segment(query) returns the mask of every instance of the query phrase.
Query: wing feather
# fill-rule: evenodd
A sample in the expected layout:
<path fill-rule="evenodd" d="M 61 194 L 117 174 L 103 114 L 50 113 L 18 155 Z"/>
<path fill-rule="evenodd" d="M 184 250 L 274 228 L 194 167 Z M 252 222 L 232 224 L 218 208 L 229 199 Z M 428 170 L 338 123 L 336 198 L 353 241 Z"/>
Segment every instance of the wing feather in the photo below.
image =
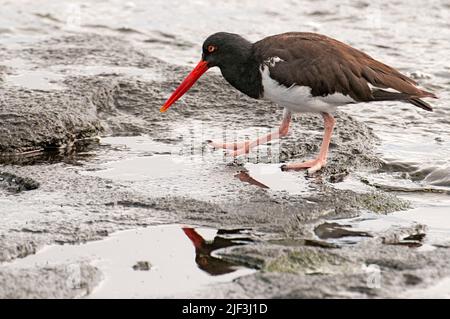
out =
<path fill-rule="evenodd" d="M 393 68 L 374 59 L 368 55 L 339 41 L 322 35 L 311 33 L 298 33 L 292 32 L 266 38 L 254 44 L 254 51 L 263 61 L 276 56 L 283 60 L 268 67 L 272 78 L 288 87 L 295 85 L 311 87 L 311 95 L 316 96 L 327 96 L 336 92 L 351 96 L 356 102 L 366 102 L 382 100 L 383 98 L 396 99 L 407 102 L 424 97 L 436 97 L 433 93 L 422 90 L 416 86 L 416 82 Z M 378 88 L 391 88 L 401 93 L 395 96 L 377 93 L 375 95 L 369 84 Z"/>

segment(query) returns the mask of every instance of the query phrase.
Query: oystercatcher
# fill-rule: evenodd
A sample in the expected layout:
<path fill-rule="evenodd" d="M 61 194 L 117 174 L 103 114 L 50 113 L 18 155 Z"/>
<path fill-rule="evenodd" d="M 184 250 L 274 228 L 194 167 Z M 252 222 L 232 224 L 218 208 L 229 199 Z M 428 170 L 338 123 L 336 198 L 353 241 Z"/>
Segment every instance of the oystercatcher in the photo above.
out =
<path fill-rule="evenodd" d="M 202 59 L 159 110 L 163 113 L 190 88 L 202 74 L 212 67 L 219 67 L 224 78 L 234 87 L 252 98 L 269 100 L 284 108 L 283 120 L 278 130 L 256 140 L 238 143 L 221 143 L 209 141 L 212 146 L 231 150 L 233 156 L 249 153 L 250 148 L 287 135 L 292 113 L 302 113 L 306 112 L 319 113 L 323 116 L 325 130 L 318 158 L 301 163 L 292 163 L 280 166 L 282 170 L 297 169 L 308 169 L 309 174 L 319 170 L 325 165 L 330 141 L 335 122 L 332 113 L 341 105 L 382 101 L 396 101 L 409 103 L 428 111 L 432 111 L 432 107 L 421 99 L 427 97 L 437 98 L 434 94 L 418 88 L 416 82 L 393 68 L 376 60 L 364 53 L 335 39 L 315 33 L 291 32 L 267 37 L 253 44 L 237 34 L 219 32 L 208 37 L 202 45 Z"/>

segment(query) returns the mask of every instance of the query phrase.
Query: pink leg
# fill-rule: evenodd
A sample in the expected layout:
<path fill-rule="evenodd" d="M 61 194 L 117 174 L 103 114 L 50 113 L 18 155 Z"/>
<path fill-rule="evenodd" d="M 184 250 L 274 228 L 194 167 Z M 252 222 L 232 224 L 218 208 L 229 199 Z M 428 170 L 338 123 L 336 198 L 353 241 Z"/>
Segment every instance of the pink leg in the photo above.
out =
<path fill-rule="evenodd" d="M 327 113 L 321 113 L 324 119 L 324 123 L 325 129 L 323 139 L 318 157 L 316 159 L 307 161 L 302 163 L 295 163 L 283 165 L 281 168 L 283 170 L 295 170 L 308 168 L 308 173 L 313 173 L 319 170 L 326 165 L 326 161 L 330 142 L 331 141 L 331 137 L 335 123 L 335 120 L 331 114 Z"/>
<path fill-rule="evenodd" d="M 238 143 L 220 143 L 209 141 L 210 145 L 216 148 L 221 148 L 235 150 L 231 152 L 231 156 L 237 156 L 248 153 L 251 149 L 261 144 L 266 143 L 270 141 L 287 135 L 289 130 L 289 126 L 291 118 L 291 113 L 285 109 L 284 113 L 283 120 L 278 130 L 267 135 L 259 138 L 253 141 L 242 142 Z"/>

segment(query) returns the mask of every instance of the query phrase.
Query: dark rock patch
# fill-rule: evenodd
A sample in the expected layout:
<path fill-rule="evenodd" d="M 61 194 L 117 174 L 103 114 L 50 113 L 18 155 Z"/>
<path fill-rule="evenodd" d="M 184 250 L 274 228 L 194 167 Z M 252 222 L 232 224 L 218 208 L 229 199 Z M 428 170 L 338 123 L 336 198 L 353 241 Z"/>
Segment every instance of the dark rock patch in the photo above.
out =
<path fill-rule="evenodd" d="M 18 193 L 23 191 L 27 191 L 37 189 L 40 183 L 28 177 L 21 177 L 11 173 L 5 172 L 0 171 L 0 188 L 12 193 Z"/>

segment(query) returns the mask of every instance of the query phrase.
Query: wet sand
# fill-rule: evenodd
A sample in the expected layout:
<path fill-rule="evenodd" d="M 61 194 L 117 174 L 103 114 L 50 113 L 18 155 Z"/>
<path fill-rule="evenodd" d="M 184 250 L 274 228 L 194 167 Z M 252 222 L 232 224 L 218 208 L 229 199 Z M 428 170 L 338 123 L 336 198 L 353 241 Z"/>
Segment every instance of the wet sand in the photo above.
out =
<path fill-rule="evenodd" d="M 448 290 L 442 289 L 450 275 L 450 229 L 448 115 L 450 66 L 446 64 L 449 50 L 448 5 L 438 1 L 416 12 L 402 10 L 406 4 L 352 2 L 333 5 L 314 3 L 314 11 L 287 2 L 276 8 L 244 1 L 239 11 L 233 4 L 218 4 L 207 13 L 217 16 L 213 23 L 200 18 L 206 9 L 179 3 L 169 18 L 166 3 L 154 4 L 151 10 L 138 0 L 132 3 L 109 1 L 95 6 L 87 1 L 79 4 L 2 4 L 5 14 L 0 21 L 0 92 L 0 220 L 0 297 L 171 297 L 309 297 L 376 298 L 381 297 L 448 296 Z M 333 36 L 357 47 L 415 77 L 421 85 L 438 93 L 440 99 L 433 103 L 436 112 L 429 114 L 403 104 L 383 103 L 343 108 L 337 115 L 337 126 L 332 142 L 328 167 L 311 177 L 304 172 L 282 172 L 277 169 L 282 162 L 309 159 L 318 151 L 323 123 L 314 115 L 296 116 L 290 135 L 281 141 L 260 148 L 236 162 L 221 151 L 211 149 L 203 142 L 208 139 L 241 139 L 263 134 L 280 122 L 282 113 L 275 105 L 242 97 L 212 70 L 177 105 L 164 114 L 158 112 L 160 106 L 198 58 L 202 39 L 223 25 L 252 39 L 287 30 L 315 31 Z M 186 292 L 171 284 L 172 273 L 169 265 L 174 262 L 187 263 L 183 273 L 187 286 L 192 278 L 203 278 L 202 284 Z M 180 228 L 184 224 L 209 230 L 203 249 L 196 249 Z M 234 273 L 215 275 L 199 267 L 202 261 L 240 268 Z M 236 245 L 214 246 L 214 237 L 249 239 Z M 137 279 L 149 275 L 135 291 L 123 283 L 124 277 Z M 278 22 L 262 28 L 258 22 L 264 19 Z M 76 287 L 66 281 L 76 270 Z M 151 290 L 157 276 L 162 291 Z M 122 249 L 111 253 L 111 246 L 116 240 Z M 366 19 L 355 19 L 356 12 L 363 12 Z M 171 230 L 159 238 L 160 229 Z M 244 229 L 243 234 L 232 234 L 235 229 Z M 127 263 L 117 261 L 128 254 Z"/>

